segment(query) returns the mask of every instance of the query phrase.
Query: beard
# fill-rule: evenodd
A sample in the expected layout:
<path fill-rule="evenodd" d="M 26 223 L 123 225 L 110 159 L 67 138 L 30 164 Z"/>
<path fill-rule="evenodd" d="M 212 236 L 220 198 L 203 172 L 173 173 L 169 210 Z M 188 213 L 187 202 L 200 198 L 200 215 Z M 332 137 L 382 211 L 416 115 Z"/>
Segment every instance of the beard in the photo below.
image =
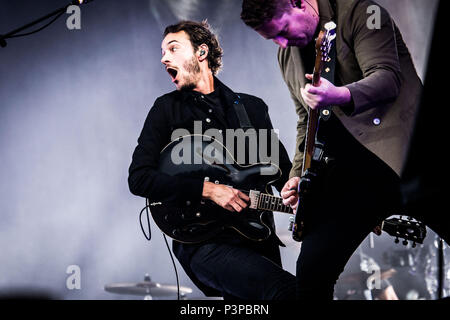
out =
<path fill-rule="evenodd" d="M 183 80 L 184 83 L 180 86 L 180 90 L 192 90 L 196 87 L 198 82 L 200 78 L 200 71 L 201 73 L 200 65 L 195 56 L 193 56 L 191 60 L 184 63 L 183 66 L 187 74 L 187 75 Z"/>

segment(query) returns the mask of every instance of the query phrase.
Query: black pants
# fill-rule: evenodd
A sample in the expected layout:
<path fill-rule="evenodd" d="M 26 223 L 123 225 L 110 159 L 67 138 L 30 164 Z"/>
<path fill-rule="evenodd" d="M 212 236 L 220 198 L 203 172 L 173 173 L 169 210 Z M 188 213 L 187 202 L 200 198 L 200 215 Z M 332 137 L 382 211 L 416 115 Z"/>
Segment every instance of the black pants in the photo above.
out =
<path fill-rule="evenodd" d="M 349 150 L 335 157 L 336 160 L 323 170 L 314 182 L 311 198 L 306 200 L 305 235 L 297 262 L 296 274 L 297 278 L 297 299 L 310 299 L 329 300 L 333 298 L 334 286 L 350 257 L 373 228 L 384 219 L 391 215 L 402 214 L 399 210 L 401 206 L 400 180 L 396 174 L 380 160 L 368 151 L 358 148 L 356 153 Z"/>
<path fill-rule="evenodd" d="M 221 293 L 225 300 L 278 300 L 295 299 L 295 276 L 281 268 L 281 260 L 275 262 L 267 257 L 256 249 L 244 246 L 222 243 L 208 243 L 199 247 L 191 257 L 190 268 L 198 279 L 204 284 L 215 289 Z M 279 250 L 277 245 L 276 249 L 274 250 Z"/>
<path fill-rule="evenodd" d="M 450 225 L 448 216 L 442 209 L 438 209 L 438 204 L 443 202 L 439 194 L 425 198 L 431 201 L 421 201 L 417 203 L 406 201 L 401 191 L 402 182 L 396 173 L 377 157 L 357 142 L 343 127 L 334 116 L 322 129 L 327 153 L 335 160 L 320 173 L 314 184 L 311 201 L 305 201 L 306 209 L 305 225 L 307 229 L 297 262 L 296 274 L 297 278 L 297 299 L 332 299 L 334 286 L 350 257 L 375 226 L 391 215 L 409 215 L 423 222 L 450 244 Z"/>

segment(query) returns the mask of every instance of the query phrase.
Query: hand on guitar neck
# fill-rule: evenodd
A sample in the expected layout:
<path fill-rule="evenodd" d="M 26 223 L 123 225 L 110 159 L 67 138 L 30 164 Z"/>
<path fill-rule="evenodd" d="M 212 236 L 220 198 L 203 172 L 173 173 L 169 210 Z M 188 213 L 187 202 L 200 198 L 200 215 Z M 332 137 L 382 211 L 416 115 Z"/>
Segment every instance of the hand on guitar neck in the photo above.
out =
<path fill-rule="evenodd" d="M 222 184 L 217 184 L 210 182 L 205 181 L 204 183 L 202 197 L 206 199 L 210 200 L 214 202 L 218 205 L 229 211 L 234 212 L 240 212 L 248 206 L 250 199 L 247 195 L 240 191 Z"/>
<path fill-rule="evenodd" d="M 351 101 L 351 95 L 350 90 L 346 87 L 337 87 L 327 80 L 321 77 L 317 84 L 306 84 L 305 88 L 301 88 L 301 94 L 305 102 L 308 106 L 314 110 L 321 107 L 325 107 L 337 105 L 337 106 L 349 104 Z M 313 80 L 313 74 L 306 74 L 306 78 L 309 80 Z"/>
<path fill-rule="evenodd" d="M 284 186 L 280 194 L 283 199 L 283 204 L 290 206 L 293 210 L 295 214 L 298 203 L 298 193 L 297 193 L 299 182 L 300 184 L 300 177 L 294 177 L 290 179 L 289 179 Z"/>

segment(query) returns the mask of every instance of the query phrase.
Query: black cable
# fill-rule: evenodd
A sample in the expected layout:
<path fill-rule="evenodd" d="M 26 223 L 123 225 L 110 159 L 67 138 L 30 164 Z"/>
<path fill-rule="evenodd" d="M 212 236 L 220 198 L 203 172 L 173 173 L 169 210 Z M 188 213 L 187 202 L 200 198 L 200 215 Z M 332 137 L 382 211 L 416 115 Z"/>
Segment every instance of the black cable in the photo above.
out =
<path fill-rule="evenodd" d="M 177 300 L 180 300 L 180 290 L 179 279 L 177 270 L 175 262 L 173 258 L 172 252 L 171 251 L 165 234 L 163 233 L 162 233 L 167 247 L 172 261 L 175 272 L 177 284 Z"/>
<path fill-rule="evenodd" d="M 26 33 L 22 34 L 12 35 L 4 39 L 6 39 L 20 37 L 21 37 L 33 34 L 38 32 L 46 28 L 56 21 L 58 18 L 62 16 L 65 12 L 64 11 L 60 13 L 54 18 L 54 19 L 42 27 L 36 30 Z"/>
<path fill-rule="evenodd" d="M 139 215 L 140 226 L 142 231 L 144 234 L 145 238 L 149 241 L 151 240 L 151 230 L 149 213 L 148 209 L 150 208 L 150 204 L 148 198 L 146 198 L 146 205 L 141 211 Z M 165 234 L 163 233 L 162 233 L 173 265 L 175 272 L 177 284 L 177 299 L 180 300 L 180 289 L 179 278 L 176 266 L 176 264 L 171 251 Z M 146 209 L 147 220 L 148 224 L 149 235 L 148 238 L 143 227 L 142 220 L 142 214 Z"/>
<path fill-rule="evenodd" d="M 148 199 L 146 199 L 146 206 L 140 211 L 139 218 L 140 226 L 143 233 L 146 239 L 149 241 L 151 240 L 151 233 L 150 220 L 148 210 L 149 206 L 148 201 Z M 148 226 L 149 234 L 148 237 L 144 229 L 142 222 L 142 214 L 144 211 L 145 209 L 146 211 Z"/>

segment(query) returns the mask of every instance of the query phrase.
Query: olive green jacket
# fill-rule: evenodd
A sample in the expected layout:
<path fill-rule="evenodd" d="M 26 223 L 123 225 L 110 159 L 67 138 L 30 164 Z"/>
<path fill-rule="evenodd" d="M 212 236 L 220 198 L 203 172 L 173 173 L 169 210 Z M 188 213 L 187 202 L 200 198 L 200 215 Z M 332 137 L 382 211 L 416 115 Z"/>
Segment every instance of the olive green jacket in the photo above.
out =
<path fill-rule="evenodd" d="M 328 0 L 318 0 L 321 27 L 332 19 L 337 23 L 335 84 L 339 86 L 345 85 L 350 91 L 352 96 L 352 103 L 346 106 L 333 106 L 333 111 L 351 134 L 364 146 L 390 166 L 397 174 L 401 175 L 414 125 L 416 112 L 422 89 L 422 84 L 417 74 L 409 52 L 397 27 L 385 9 L 380 7 L 381 28 L 370 29 L 366 23 L 373 13 L 366 8 L 376 3 L 368 0 L 336 0 L 336 13 Z M 308 108 L 302 98 L 300 89 L 305 87 L 307 80 L 304 74 L 313 72 L 314 56 L 310 54 L 315 43 L 310 43 L 309 50 L 296 47 L 280 48 L 278 58 L 283 77 L 294 101 L 298 117 L 296 151 L 290 177 L 301 175 L 303 152 L 302 144 L 306 132 Z"/>

